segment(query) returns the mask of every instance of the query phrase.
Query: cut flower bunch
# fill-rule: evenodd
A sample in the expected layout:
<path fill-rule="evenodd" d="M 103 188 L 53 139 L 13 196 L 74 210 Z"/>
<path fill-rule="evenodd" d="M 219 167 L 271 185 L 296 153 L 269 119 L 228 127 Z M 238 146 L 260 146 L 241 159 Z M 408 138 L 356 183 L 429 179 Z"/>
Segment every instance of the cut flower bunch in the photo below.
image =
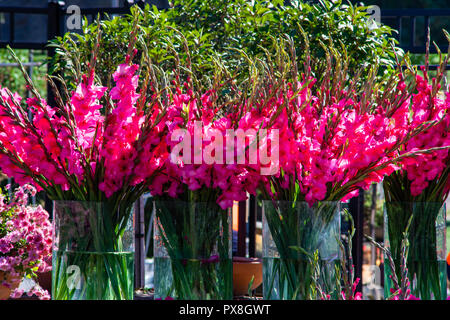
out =
<path fill-rule="evenodd" d="M 71 93 L 65 92 L 69 98 L 65 104 L 57 91 L 57 106 L 49 106 L 41 97 L 27 76 L 27 80 L 34 97 L 27 99 L 25 108 L 19 95 L 11 93 L 7 88 L 1 88 L 0 103 L 0 162 L 3 172 L 21 184 L 29 183 L 35 186 L 38 191 L 44 190 L 52 200 L 108 201 L 132 203 L 142 194 L 150 183 L 153 173 L 158 170 L 157 164 L 144 170 L 139 165 L 142 159 L 150 160 L 161 156 L 158 152 L 161 141 L 162 129 L 164 124 L 161 120 L 163 116 L 162 106 L 154 103 L 144 110 L 144 102 L 137 91 L 139 65 L 130 64 L 131 56 L 136 53 L 132 48 L 126 58 L 127 62 L 119 66 L 113 76 L 116 85 L 110 88 L 95 84 L 95 51 L 87 74 L 83 76 L 75 91 Z"/>
<path fill-rule="evenodd" d="M 214 89 L 202 94 L 190 87 L 192 83 L 186 82 L 184 87 L 187 93 L 182 93 L 180 86 L 176 86 L 176 91 L 166 97 L 169 102 L 167 110 L 167 128 L 166 144 L 170 155 L 163 163 L 163 168 L 150 187 L 150 192 L 155 198 L 156 213 L 155 232 L 156 239 L 161 239 L 161 248 L 164 252 L 162 259 L 158 257 L 159 246 L 155 250 L 155 285 L 156 295 L 161 298 L 174 297 L 181 299 L 232 299 L 232 268 L 230 238 L 229 233 L 231 224 L 226 209 L 231 206 L 234 199 L 246 200 L 245 190 L 241 185 L 239 167 L 204 162 L 204 152 L 208 147 L 218 150 L 214 146 L 218 141 L 211 137 L 213 130 L 220 135 L 232 124 L 226 117 L 213 119 L 219 110 Z M 180 142 L 184 147 L 179 154 L 174 154 Z M 159 275 L 169 273 L 171 281 L 167 281 Z"/>
<path fill-rule="evenodd" d="M 386 273 L 391 276 L 392 270 L 398 270 L 401 262 L 401 236 L 409 223 L 410 229 L 408 234 L 409 252 L 407 263 L 409 277 L 412 282 L 411 290 L 413 295 L 425 299 L 446 299 L 445 260 L 446 256 L 445 245 L 445 203 L 450 191 L 450 154 L 448 149 L 439 149 L 450 145 L 450 93 L 440 94 L 441 84 L 450 55 L 444 58 L 440 55 L 440 64 L 435 77 L 431 79 L 428 70 L 429 60 L 427 55 L 426 65 L 422 70 L 423 76 L 413 71 L 413 76 L 416 83 L 416 90 L 413 94 L 410 108 L 411 114 L 397 120 L 403 123 L 403 130 L 407 131 L 418 124 L 427 121 L 437 123 L 432 128 L 425 130 L 413 138 L 400 149 L 401 154 L 421 149 L 436 149 L 430 153 L 417 155 L 414 159 L 406 159 L 400 162 L 398 170 L 384 180 L 383 185 L 386 200 L 385 211 L 385 236 L 389 243 L 396 269 L 388 268 Z M 386 284 L 388 288 L 392 284 L 388 277 Z M 446 33 L 447 38 L 450 42 L 450 36 Z"/>
<path fill-rule="evenodd" d="M 306 201 L 310 206 L 321 201 L 344 201 L 356 195 L 359 188 L 366 189 L 396 171 L 401 165 L 419 167 L 418 161 L 441 159 L 431 171 L 428 165 L 422 169 L 430 172 L 424 176 L 432 176 L 445 168 L 448 151 L 448 100 L 433 98 L 435 111 L 425 110 L 430 93 L 437 94 L 439 79 L 432 79 L 436 86 L 432 88 L 424 84 L 424 80 L 418 76 L 407 82 L 400 65 L 384 87 L 369 77 L 360 90 L 356 90 L 355 83 L 361 80 L 359 70 L 354 76 L 348 69 L 344 53 L 339 53 L 330 47 L 327 58 L 329 63 L 326 75 L 320 83 L 311 76 L 307 61 L 304 72 L 300 73 L 295 63 L 295 50 L 291 42 L 285 41 L 280 45 L 277 60 L 278 71 L 270 67 L 271 59 L 263 66 L 262 79 L 252 94 L 252 100 L 245 101 L 237 121 L 239 129 L 268 130 L 257 147 L 270 146 L 269 152 L 278 152 L 279 156 L 267 164 L 260 161 L 253 165 L 247 165 L 246 171 L 261 172 L 261 166 L 278 168 L 272 175 L 259 175 L 259 186 L 266 199 L 289 201 Z M 249 147 L 245 150 L 246 164 L 251 164 Z M 376 74 L 378 65 L 363 68 L 370 68 L 370 74 Z M 353 78 L 347 86 L 342 79 Z M 410 65 L 407 71 L 414 74 Z M 249 189 L 250 194 L 256 191 Z M 286 49 L 290 49 L 290 57 Z M 403 62 L 407 63 L 406 56 Z"/>
<path fill-rule="evenodd" d="M 449 150 L 444 147 L 450 146 L 450 93 L 445 91 L 440 97 L 440 90 L 444 89 L 440 85 L 449 59 L 448 55 L 444 60 L 442 55 L 436 77 L 430 80 L 429 71 L 427 66 L 422 69 L 423 76 L 413 71 L 417 91 L 413 93 L 410 105 L 403 106 L 404 110 L 409 107 L 411 112 L 396 120 L 402 123 L 402 129 L 406 132 L 426 121 L 436 123 L 433 127 L 425 130 L 411 139 L 400 150 L 401 154 L 423 149 L 443 148 L 429 153 L 419 155 L 411 159 L 403 160 L 399 169 L 386 180 L 385 186 L 389 191 L 386 195 L 390 201 L 413 201 L 444 202 L 450 192 L 450 181 L 449 177 L 450 165 L 450 157 Z M 408 185 L 403 185 L 401 180 L 408 181 Z"/>
<path fill-rule="evenodd" d="M 3 172 L 21 184 L 28 183 L 45 192 L 54 202 L 55 215 L 54 220 L 55 228 L 53 250 L 53 299 L 133 299 L 134 246 L 132 234 L 133 224 L 133 204 L 147 189 L 162 163 L 159 159 L 166 157 L 163 136 L 165 108 L 154 98 L 147 101 L 146 86 L 141 87 L 138 94 L 139 73 L 143 73 L 144 84 L 148 82 L 150 70 L 144 60 L 143 66 L 131 63 L 137 52 L 134 48 L 137 39 L 133 31 L 124 63 L 120 64 L 112 76 L 113 84 L 107 87 L 96 84 L 95 69 L 98 47 L 93 52 L 85 74 L 81 75 L 75 90 L 69 93 L 63 79 L 59 78 L 59 91 L 52 77 L 48 80 L 55 89 L 56 105 L 52 107 L 43 100 L 22 68 L 33 97 L 23 102 L 20 96 L 2 87 L 0 94 L 0 166 Z M 70 268 L 74 266 L 80 267 L 82 277 L 72 286 L 69 280 Z M 78 232 L 66 232 L 75 228 Z"/>
<path fill-rule="evenodd" d="M 358 74 L 350 75 L 345 60 L 345 53 L 339 54 L 331 49 L 327 58 L 329 62 L 326 76 L 319 84 L 311 77 L 307 62 L 304 73 L 299 75 L 294 62 L 295 51 L 290 44 L 290 56 L 280 48 L 285 57 L 285 62 L 277 72 L 285 77 L 280 77 L 268 66 L 263 70 L 269 70 L 265 84 L 261 89 L 261 95 L 268 91 L 273 98 L 260 104 L 248 104 L 238 125 L 244 130 L 251 128 L 256 130 L 265 129 L 269 132 L 263 144 L 277 145 L 278 162 L 268 164 L 279 169 L 275 174 L 267 176 L 261 175 L 259 184 L 264 202 L 265 219 L 279 254 L 273 263 L 273 268 L 278 268 L 278 272 L 272 271 L 274 276 L 282 278 L 279 291 L 284 291 L 285 299 L 315 299 L 315 293 L 311 286 L 313 275 L 308 258 L 318 250 L 320 254 L 319 258 L 325 266 L 338 257 L 337 240 L 331 238 L 339 236 L 339 227 L 335 233 L 330 229 L 339 209 L 333 203 L 344 201 L 356 195 L 359 188 L 367 189 L 374 183 L 378 183 L 397 169 L 400 162 L 407 160 L 411 163 L 418 154 L 445 151 L 446 145 L 411 149 L 406 152 L 401 152 L 407 143 L 428 129 L 432 131 L 439 121 L 423 117 L 406 128 L 404 122 L 420 93 L 420 83 L 407 86 L 398 70 L 383 89 L 369 77 L 365 80 L 361 90 L 356 91 L 353 81 L 358 82 Z M 370 74 L 376 74 L 377 66 L 371 66 Z M 410 95 L 417 88 L 419 92 L 410 100 Z M 324 244 L 332 242 L 337 245 L 324 248 Z M 354 77 L 347 86 L 343 80 Z M 262 163 L 249 167 L 258 170 Z M 331 272 L 323 269 L 322 276 Z M 303 206 L 301 202 L 306 202 L 310 208 Z M 325 239 L 326 233 L 331 237 Z"/>
<path fill-rule="evenodd" d="M 234 136 L 229 133 L 235 129 L 237 112 L 243 96 L 233 83 L 233 76 L 224 68 L 217 66 L 210 88 L 199 86 L 189 66 L 184 67 L 188 70 L 185 82 L 181 84 L 181 69 L 178 65 L 172 85 L 165 89 L 162 98 L 167 103 L 166 114 L 166 131 L 165 142 L 170 156 L 162 160 L 162 169 L 156 176 L 149 190 L 155 198 L 156 217 L 155 226 L 155 293 L 158 298 L 197 299 L 232 299 L 232 291 L 231 222 L 227 209 L 233 205 L 233 201 L 244 201 L 247 197 L 246 177 L 248 173 L 245 167 L 237 164 L 235 150 L 227 148 L 229 140 L 235 140 Z M 187 54 L 189 57 L 189 47 L 181 36 Z M 224 90 L 229 90 L 230 94 L 226 96 L 219 96 Z"/>

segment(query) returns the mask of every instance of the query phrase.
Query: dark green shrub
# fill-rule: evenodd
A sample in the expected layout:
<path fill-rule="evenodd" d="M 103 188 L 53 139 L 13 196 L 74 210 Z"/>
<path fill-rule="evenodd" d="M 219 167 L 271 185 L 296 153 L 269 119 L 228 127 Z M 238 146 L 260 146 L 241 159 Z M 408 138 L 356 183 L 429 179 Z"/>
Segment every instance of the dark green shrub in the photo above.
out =
<path fill-rule="evenodd" d="M 139 41 L 137 46 L 141 53 L 146 46 L 152 62 L 168 73 L 174 68 L 174 51 L 178 54 L 182 64 L 187 64 L 187 58 L 180 35 L 173 28 L 179 30 L 186 39 L 190 50 L 190 59 L 195 77 L 204 82 L 217 68 L 214 60 L 219 60 L 232 71 L 244 62 L 243 55 L 247 55 L 251 58 L 263 57 L 265 50 L 273 53 L 275 39 L 287 35 L 293 38 L 300 68 L 305 62 L 307 51 L 301 29 L 303 29 L 308 39 L 311 56 L 311 68 L 313 76 L 321 78 L 325 72 L 327 51 L 333 50 L 346 58 L 352 75 L 363 66 L 383 65 L 378 74 L 380 82 L 394 65 L 394 50 L 391 46 L 393 30 L 386 26 L 370 25 L 364 7 L 343 4 L 341 0 L 335 1 L 322 0 L 313 5 L 297 1 L 290 1 L 290 6 L 285 5 L 283 0 L 266 1 L 262 0 L 251 1 L 241 0 L 225 1 L 175 0 L 171 9 L 162 12 L 147 6 L 145 10 L 135 8 L 130 16 L 101 21 L 102 36 L 97 71 L 100 81 L 106 83 L 114 69 L 124 58 L 134 19 L 139 19 Z M 53 70 L 65 70 L 65 76 L 77 70 L 75 61 L 80 61 L 79 71 L 84 68 L 84 63 L 89 60 L 97 32 L 97 24 L 85 25 L 81 35 L 69 33 L 53 42 L 58 48 Z M 248 68 L 244 67 L 239 70 L 239 76 L 245 78 L 248 74 Z M 171 46 L 176 50 L 168 50 Z M 135 60 L 141 59 L 139 54 Z"/>

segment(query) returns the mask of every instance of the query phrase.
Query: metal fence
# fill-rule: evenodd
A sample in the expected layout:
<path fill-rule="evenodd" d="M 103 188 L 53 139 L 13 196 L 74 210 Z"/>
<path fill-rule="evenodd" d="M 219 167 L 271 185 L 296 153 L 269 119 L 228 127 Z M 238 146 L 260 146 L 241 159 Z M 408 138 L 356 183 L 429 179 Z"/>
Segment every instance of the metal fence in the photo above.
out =
<path fill-rule="evenodd" d="M 445 18 L 450 22 L 450 8 L 444 8 L 442 9 L 387 9 L 385 10 L 381 9 L 381 20 L 398 31 L 396 37 L 400 44 L 400 47 L 406 51 L 416 54 L 426 53 L 426 35 L 428 34 L 428 30 L 432 28 L 432 18 Z M 437 43 L 438 47 L 445 52 L 448 47 L 449 43 Z M 423 26 L 423 30 L 418 30 L 417 25 L 418 20 L 424 20 Z M 436 53 L 437 51 L 434 45 L 430 45 L 430 53 Z M 419 42 L 417 38 L 418 32 L 425 38 Z M 408 24 L 404 22 L 408 20 Z"/>

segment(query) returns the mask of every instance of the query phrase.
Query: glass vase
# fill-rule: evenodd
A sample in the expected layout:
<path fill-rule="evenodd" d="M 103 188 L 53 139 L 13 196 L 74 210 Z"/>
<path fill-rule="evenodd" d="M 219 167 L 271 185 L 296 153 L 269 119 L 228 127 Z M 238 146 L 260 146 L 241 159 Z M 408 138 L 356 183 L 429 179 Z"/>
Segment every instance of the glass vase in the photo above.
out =
<path fill-rule="evenodd" d="M 281 300 L 314 300 L 319 298 L 317 289 L 321 288 L 322 292 L 330 295 L 332 299 L 337 297 L 339 293 L 336 284 L 336 267 L 339 268 L 341 264 L 341 258 L 339 242 L 340 236 L 340 202 L 322 202 L 311 207 L 305 202 L 277 201 L 263 201 L 263 293 L 264 299 Z"/>
<path fill-rule="evenodd" d="M 447 299 L 446 250 L 446 215 L 445 204 L 437 202 L 386 202 L 384 213 L 384 238 L 385 246 L 391 253 L 393 259 L 397 277 L 401 281 L 402 242 L 408 223 L 411 220 L 408 232 L 408 254 L 407 261 L 408 276 L 412 295 L 423 300 L 443 300 Z M 393 282 L 391 278 L 393 273 L 385 255 L 385 298 L 392 296 Z"/>
<path fill-rule="evenodd" d="M 133 207 L 113 208 L 111 204 L 106 202 L 59 201 L 53 201 L 53 208 L 54 215 L 53 224 L 52 288 L 52 299 L 57 300 L 132 300 L 134 296 L 134 238 Z"/>
<path fill-rule="evenodd" d="M 187 300 L 220 300 L 233 298 L 232 287 L 231 215 L 227 210 L 223 210 L 215 203 L 194 203 L 175 200 L 171 201 L 155 201 L 154 244 L 154 282 L 156 299 L 164 299 L 169 298 Z"/>

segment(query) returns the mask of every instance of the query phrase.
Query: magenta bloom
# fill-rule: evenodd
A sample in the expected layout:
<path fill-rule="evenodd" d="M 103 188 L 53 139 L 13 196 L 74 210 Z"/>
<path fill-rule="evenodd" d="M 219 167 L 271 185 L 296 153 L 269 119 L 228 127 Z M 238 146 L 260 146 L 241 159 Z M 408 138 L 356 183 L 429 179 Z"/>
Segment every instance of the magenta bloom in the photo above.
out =
<path fill-rule="evenodd" d="M 43 189 L 54 199 L 68 198 L 80 200 L 101 201 L 114 195 L 118 198 L 124 197 L 131 187 L 141 188 L 151 183 L 154 175 L 162 166 L 167 152 L 163 139 L 164 121 L 162 114 L 162 107 L 157 103 L 146 106 L 146 113 L 139 103 L 140 94 L 136 92 L 139 78 L 137 72 L 139 65 L 120 64 L 113 76 L 115 85 L 111 88 L 95 85 L 94 80 L 94 70 L 83 77 L 77 87 L 71 94 L 69 101 L 65 105 L 50 106 L 42 99 L 33 98 L 27 99 L 26 103 L 31 112 L 32 120 L 28 120 L 25 110 L 20 105 L 21 98 L 16 94 L 12 94 L 5 88 L 0 88 L 0 166 L 5 174 L 16 179 L 19 184 L 31 184 L 39 191 Z"/>

